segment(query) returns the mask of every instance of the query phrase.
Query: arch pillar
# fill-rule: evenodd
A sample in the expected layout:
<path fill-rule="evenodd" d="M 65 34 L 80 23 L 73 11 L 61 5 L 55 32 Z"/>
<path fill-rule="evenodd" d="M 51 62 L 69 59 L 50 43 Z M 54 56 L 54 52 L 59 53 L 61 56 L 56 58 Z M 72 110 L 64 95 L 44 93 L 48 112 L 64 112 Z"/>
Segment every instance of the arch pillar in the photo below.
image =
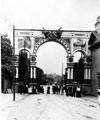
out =
<path fill-rule="evenodd" d="M 91 78 L 91 69 L 89 67 L 89 81 Z"/>
<path fill-rule="evenodd" d="M 70 84 L 68 83 L 73 83 L 73 62 L 72 65 L 71 63 L 67 69 L 67 83 Z"/>
<path fill-rule="evenodd" d="M 33 78 L 36 79 L 36 66 L 34 66 L 33 71 L 34 71 L 33 74 Z"/>
<path fill-rule="evenodd" d="M 18 74 L 18 65 L 16 68 L 16 78 L 17 80 L 19 75 Z"/>
<path fill-rule="evenodd" d="M 71 69 L 71 78 L 73 81 L 73 66 Z"/>
<path fill-rule="evenodd" d="M 30 82 L 33 83 L 35 82 L 36 78 L 36 56 L 32 56 L 31 54 L 30 63 Z"/>
<path fill-rule="evenodd" d="M 84 72 L 84 79 L 86 84 L 91 84 L 91 63 L 85 63 Z"/>
<path fill-rule="evenodd" d="M 68 56 L 67 59 L 67 84 L 69 84 L 73 83 L 73 56 Z"/>
<path fill-rule="evenodd" d="M 74 48 L 73 44 L 74 38 L 72 36 L 70 45 L 71 53 L 73 55 Z"/>
<path fill-rule="evenodd" d="M 86 67 L 84 70 L 84 79 L 88 79 L 88 75 L 87 77 L 88 74 L 87 71 L 88 73 L 88 69 Z"/>
<path fill-rule="evenodd" d="M 67 68 L 67 77 L 68 81 L 70 78 L 70 70 L 71 69 Z"/>
<path fill-rule="evenodd" d="M 33 76 L 33 67 L 31 65 L 30 72 L 30 77 L 32 80 Z"/>

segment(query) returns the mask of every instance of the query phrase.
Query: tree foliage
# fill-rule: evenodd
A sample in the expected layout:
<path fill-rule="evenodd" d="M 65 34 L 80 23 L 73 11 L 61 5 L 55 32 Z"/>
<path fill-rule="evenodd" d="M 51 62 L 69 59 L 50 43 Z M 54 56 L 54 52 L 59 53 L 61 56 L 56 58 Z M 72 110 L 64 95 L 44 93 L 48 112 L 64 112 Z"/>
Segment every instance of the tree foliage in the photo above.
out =
<path fill-rule="evenodd" d="M 61 83 L 62 78 L 63 77 L 54 73 L 50 73 L 52 74 L 47 74 L 46 78 L 48 82 L 52 84 L 56 82 L 57 83 Z"/>
<path fill-rule="evenodd" d="M 13 59 L 12 54 L 12 47 L 10 39 L 7 38 L 7 36 L 3 36 L 1 39 L 1 61 L 2 69 L 1 67 L 2 71 L 2 80 L 6 80 L 4 79 L 8 80 L 12 80 L 13 78 L 13 61 L 12 57 Z"/>

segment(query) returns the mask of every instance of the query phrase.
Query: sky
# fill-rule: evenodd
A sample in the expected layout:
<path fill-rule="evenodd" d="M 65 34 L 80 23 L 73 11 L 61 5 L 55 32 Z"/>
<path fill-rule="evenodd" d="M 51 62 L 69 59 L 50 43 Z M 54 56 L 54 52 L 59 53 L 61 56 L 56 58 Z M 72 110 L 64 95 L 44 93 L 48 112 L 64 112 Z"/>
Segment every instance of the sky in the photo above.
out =
<path fill-rule="evenodd" d="M 6 32 L 12 41 L 12 32 L 13 24 L 15 24 L 15 28 L 21 28 L 42 29 L 43 26 L 46 29 L 54 29 L 56 30 L 62 27 L 62 30 L 95 30 L 94 25 L 96 22 L 97 17 L 100 16 L 100 0 L 0 0 L 0 32 L 1 34 L 5 34 Z M 66 54 L 64 48 L 60 45 L 56 43 L 47 43 L 45 44 L 39 48 L 37 55 L 37 65 L 43 67 L 41 68 L 45 69 L 45 72 L 54 72 L 58 71 L 57 73 L 61 74 L 62 63 L 63 63 L 65 68 L 66 64 Z M 62 55 L 63 55 L 63 57 L 57 58 Z M 51 65 L 51 60 L 53 60 L 52 63 Z M 55 58 L 56 54 L 58 56 Z M 46 57 L 44 61 L 44 59 L 45 55 Z M 45 61 L 45 63 L 42 62 Z M 47 62 L 50 61 L 49 63 Z M 59 63 L 58 61 L 59 59 Z"/>

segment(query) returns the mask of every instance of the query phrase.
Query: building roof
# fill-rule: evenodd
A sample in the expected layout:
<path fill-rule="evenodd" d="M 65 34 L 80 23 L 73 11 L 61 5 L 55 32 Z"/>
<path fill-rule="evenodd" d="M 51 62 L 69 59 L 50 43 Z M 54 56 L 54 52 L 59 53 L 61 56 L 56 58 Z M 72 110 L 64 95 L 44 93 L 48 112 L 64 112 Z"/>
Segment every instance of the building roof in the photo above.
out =
<path fill-rule="evenodd" d="M 90 45 L 94 45 L 100 42 L 100 33 L 99 33 L 95 31 L 93 31 L 90 36 L 90 38 L 88 44 Z"/>

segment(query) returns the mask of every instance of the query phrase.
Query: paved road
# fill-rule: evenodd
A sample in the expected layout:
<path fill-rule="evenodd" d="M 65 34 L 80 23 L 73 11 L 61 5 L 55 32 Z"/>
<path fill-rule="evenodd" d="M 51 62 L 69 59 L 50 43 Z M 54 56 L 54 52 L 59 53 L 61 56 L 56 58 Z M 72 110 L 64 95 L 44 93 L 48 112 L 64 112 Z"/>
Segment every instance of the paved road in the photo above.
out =
<path fill-rule="evenodd" d="M 100 108 L 98 104 L 87 101 L 80 98 L 68 97 L 67 97 L 64 95 L 53 95 L 42 94 L 38 95 L 27 95 L 18 100 L 17 100 L 12 104 L 7 105 L 5 108 L 2 108 L 2 111 L 6 118 L 5 120 L 100 120 Z"/>

